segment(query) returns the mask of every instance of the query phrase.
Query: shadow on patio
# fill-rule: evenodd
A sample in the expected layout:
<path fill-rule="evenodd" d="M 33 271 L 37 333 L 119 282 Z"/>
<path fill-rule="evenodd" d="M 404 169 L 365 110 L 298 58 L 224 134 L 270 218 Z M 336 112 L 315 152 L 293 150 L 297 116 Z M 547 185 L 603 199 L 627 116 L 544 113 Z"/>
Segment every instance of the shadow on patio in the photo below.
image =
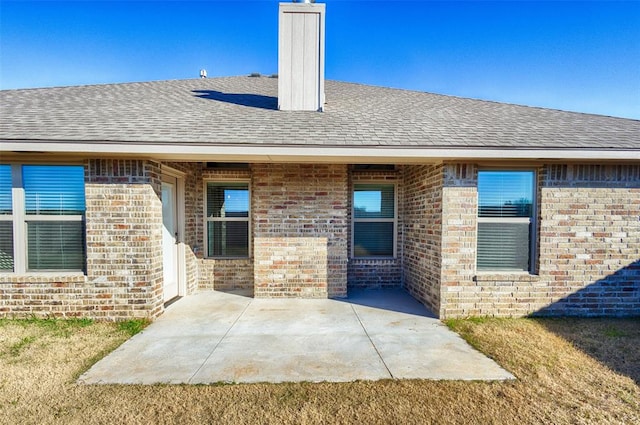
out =
<path fill-rule="evenodd" d="M 437 318 L 431 311 L 408 293 L 404 288 L 396 287 L 385 288 L 387 289 L 377 288 L 368 289 L 366 288 L 348 288 L 348 294 L 347 298 L 335 299 L 337 301 L 347 302 L 346 303 L 407 314 L 422 316 L 432 318 Z"/>

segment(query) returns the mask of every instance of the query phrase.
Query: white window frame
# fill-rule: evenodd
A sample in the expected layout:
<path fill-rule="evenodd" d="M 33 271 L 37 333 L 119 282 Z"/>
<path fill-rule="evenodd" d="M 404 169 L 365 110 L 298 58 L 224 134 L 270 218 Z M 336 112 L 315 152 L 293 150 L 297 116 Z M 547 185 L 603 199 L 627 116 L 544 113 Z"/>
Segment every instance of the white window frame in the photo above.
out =
<path fill-rule="evenodd" d="M 397 257 L 398 220 L 398 183 L 394 181 L 378 180 L 359 180 L 353 182 L 351 190 L 351 258 L 358 260 L 383 260 L 396 259 Z M 393 222 L 393 252 L 392 256 L 355 256 L 355 226 L 356 222 Z M 392 185 L 394 192 L 394 218 L 356 218 L 355 213 L 355 201 L 354 203 L 355 190 L 357 185 Z"/>
<path fill-rule="evenodd" d="M 537 249 L 537 218 L 538 204 L 537 200 L 538 194 L 538 173 L 536 169 L 530 168 L 482 168 L 478 170 L 478 176 L 482 171 L 495 172 L 531 172 L 533 175 L 532 200 L 531 217 L 479 217 L 480 208 L 479 201 L 479 190 L 477 191 L 478 195 L 477 210 L 476 215 L 477 223 L 494 223 L 529 224 L 530 228 L 529 239 L 529 267 L 527 271 L 514 270 L 486 269 L 478 269 L 477 261 L 478 259 L 477 250 L 478 242 L 476 238 L 476 272 L 480 274 L 485 273 L 485 274 L 522 273 L 535 274 L 537 269 L 536 267 Z"/>
<path fill-rule="evenodd" d="M 82 269 L 52 269 L 32 270 L 28 268 L 28 245 L 27 230 L 28 222 L 61 221 L 73 221 L 84 222 L 86 214 L 80 215 L 50 215 L 26 214 L 26 206 L 25 193 L 22 176 L 22 165 L 78 166 L 83 166 L 83 164 L 50 164 L 10 163 L 2 165 L 9 165 L 11 168 L 12 180 L 12 215 L 0 215 L 0 221 L 13 221 L 13 247 L 14 263 L 13 271 L 5 270 L 0 273 L 18 274 L 45 273 L 80 273 L 85 274 L 86 264 L 86 242 L 85 245 L 85 257 Z M 86 182 L 84 182 L 85 190 L 86 192 Z"/>
<path fill-rule="evenodd" d="M 203 257 L 210 259 L 217 259 L 221 260 L 226 259 L 247 259 L 252 257 L 252 239 L 251 202 L 252 196 L 250 179 L 220 179 L 213 178 L 209 179 L 205 179 L 203 183 L 203 215 L 204 219 L 203 240 Z M 208 222 L 228 222 L 230 221 L 246 221 L 248 228 L 248 249 L 247 256 L 209 256 L 208 247 Z M 248 217 L 207 217 L 207 187 L 209 183 L 224 184 L 236 184 L 241 183 L 247 185 L 248 197 Z"/>

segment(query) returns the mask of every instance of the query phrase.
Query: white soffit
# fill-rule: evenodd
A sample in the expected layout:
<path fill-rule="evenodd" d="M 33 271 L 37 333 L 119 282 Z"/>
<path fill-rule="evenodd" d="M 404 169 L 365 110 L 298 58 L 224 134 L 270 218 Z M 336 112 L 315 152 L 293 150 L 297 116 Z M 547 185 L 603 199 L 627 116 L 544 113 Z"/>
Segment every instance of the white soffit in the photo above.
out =
<path fill-rule="evenodd" d="M 135 143 L 93 142 L 89 143 L 49 141 L 28 141 L 2 141 L 0 151 L 3 157 L 21 154 L 54 153 L 87 156 L 138 156 L 148 158 L 199 161 L 224 158 L 240 160 L 245 162 L 258 161 L 288 162 L 297 161 L 313 162 L 362 163 L 372 162 L 415 163 L 444 160 L 489 159 L 501 160 L 518 159 L 536 160 L 540 159 L 559 160 L 615 160 L 640 161 L 640 150 L 614 149 L 518 149 L 474 148 L 416 148 L 372 147 L 340 147 L 294 146 L 189 145 Z"/>

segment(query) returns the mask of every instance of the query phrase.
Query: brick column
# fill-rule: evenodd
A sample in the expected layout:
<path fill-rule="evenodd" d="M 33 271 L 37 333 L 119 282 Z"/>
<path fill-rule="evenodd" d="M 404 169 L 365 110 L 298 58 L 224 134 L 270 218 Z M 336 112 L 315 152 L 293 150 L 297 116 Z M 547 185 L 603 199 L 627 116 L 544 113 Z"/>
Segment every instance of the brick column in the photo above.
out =
<path fill-rule="evenodd" d="M 86 199 L 87 278 L 93 289 L 91 298 L 86 301 L 96 303 L 95 316 L 106 316 L 116 318 L 143 317 L 154 317 L 162 312 L 162 284 L 163 274 L 161 182 L 159 163 L 131 160 L 92 160 L 88 163 L 85 193 Z"/>
<path fill-rule="evenodd" d="M 477 167 L 472 164 L 449 164 L 444 166 L 442 197 L 441 282 L 441 297 L 439 317 L 444 318 L 465 314 L 473 315 L 480 313 L 475 310 L 477 293 L 469 293 L 476 271 L 477 206 Z"/>
<path fill-rule="evenodd" d="M 347 209 L 348 201 L 346 165 L 296 164 L 253 164 L 252 205 L 255 297 L 304 297 L 309 298 L 346 296 L 347 270 Z"/>
<path fill-rule="evenodd" d="M 420 165 L 418 166 L 406 166 L 404 174 L 405 193 L 404 246 L 404 259 L 403 264 L 406 289 L 416 298 L 431 309 L 435 314 L 440 311 L 442 219 L 443 165 Z"/>

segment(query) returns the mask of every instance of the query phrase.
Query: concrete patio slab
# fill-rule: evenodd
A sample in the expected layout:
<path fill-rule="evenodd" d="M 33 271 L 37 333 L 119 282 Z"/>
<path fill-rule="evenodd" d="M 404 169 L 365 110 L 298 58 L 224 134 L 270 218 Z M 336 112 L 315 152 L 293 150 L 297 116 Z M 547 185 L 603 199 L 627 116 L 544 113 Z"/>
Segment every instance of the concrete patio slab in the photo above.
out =
<path fill-rule="evenodd" d="M 220 292 L 205 292 L 183 298 L 167 308 L 166 312 L 147 328 L 100 361 L 79 378 L 79 382 L 89 384 L 130 384 L 235 382 L 239 383 L 321 381 L 337 382 L 399 378 L 424 379 L 494 380 L 514 379 L 512 375 L 473 348 L 434 317 L 417 301 L 400 289 L 350 291 L 349 298 L 342 300 L 312 299 L 256 299 Z"/>
<path fill-rule="evenodd" d="M 389 377 L 383 362 L 372 348 L 371 343 L 357 321 L 349 304 L 325 300 L 275 299 L 257 299 L 252 302 L 233 329 L 190 382 L 201 383 L 224 381 L 229 382 L 335 381 L 350 381 L 360 379 L 374 380 Z"/>

